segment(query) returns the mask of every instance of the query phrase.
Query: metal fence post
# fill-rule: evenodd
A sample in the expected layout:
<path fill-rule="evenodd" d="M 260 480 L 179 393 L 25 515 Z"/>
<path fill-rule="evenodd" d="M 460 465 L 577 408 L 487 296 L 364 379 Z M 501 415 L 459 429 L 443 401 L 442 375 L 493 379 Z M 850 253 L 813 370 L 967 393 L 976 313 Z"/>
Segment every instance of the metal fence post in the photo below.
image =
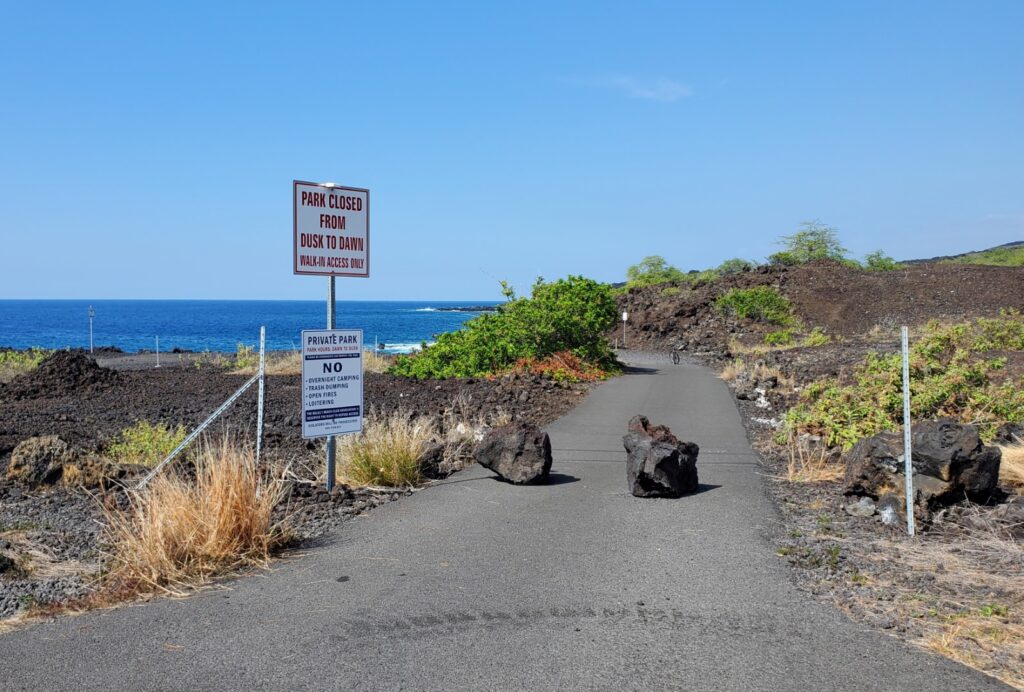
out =
<path fill-rule="evenodd" d="M 904 462 L 907 529 L 908 535 L 912 537 L 915 535 L 913 484 L 912 443 L 911 422 L 911 401 L 909 367 L 909 340 L 908 327 L 902 326 L 901 333 L 903 395 L 904 419 Z"/>
<path fill-rule="evenodd" d="M 257 431 L 256 450 L 256 463 L 260 463 L 263 442 L 265 387 L 265 326 L 261 326 L 260 331 L 258 381 Z"/>

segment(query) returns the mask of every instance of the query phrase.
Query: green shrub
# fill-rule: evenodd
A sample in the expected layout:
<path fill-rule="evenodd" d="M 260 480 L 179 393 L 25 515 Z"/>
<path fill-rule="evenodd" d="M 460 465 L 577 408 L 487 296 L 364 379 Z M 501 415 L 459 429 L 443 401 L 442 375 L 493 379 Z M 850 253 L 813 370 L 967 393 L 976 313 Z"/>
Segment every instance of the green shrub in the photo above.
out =
<path fill-rule="evenodd" d="M 686 280 L 686 275 L 676 267 L 669 265 L 662 256 L 647 256 L 636 265 L 630 266 L 627 270 L 627 287 L 632 288 L 674 282 L 681 282 Z"/>
<path fill-rule="evenodd" d="M 774 287 L 762 286 L 748 289 L 742 289 L 734 288 L 717 299 L 716 306 L 722 314 L 733 315 L 779 325 L 787 325 L 793 322 L 791 303 Z"/>
<path fill-rule="evenodd" d="M 139 464 L 145 466 L 153 466 L 165 457 L 184 440 L 187 434 L 185 427 L 171 428 L 162 423 L 154 425 L 144 419 L 124 430 L 119 434 L 118 439 L 107 447 L 106 453 L 112 460 L 121 463 Z"/>
<path fill-rule="evenodd" d="M 753 269 L 756 265 L 755 263 L 741 258 L 732 258 L 722 263 L 716 270 L 719 275 L 727 275 L 739 273 L 746 270 Z"/>
<path fill-rule="evenodd" d="M 1024 266 L 1024 245 L 1014 247 L 1002 247 L 968 254 L 964 256 L 943 261 L 943 263 L 970 264 L 1017 267 Z"/>
<path fill-rule="evenodd" d="M 519 359 L 541 359 L 558 352 L 569 351 L 586 363 L 605 369 L 615 368 L 615 360 L 605 334 L 617 324 L 618 309 L 610 286 L 579 276 L 546 283 L 540 279 L 533 286 L 531 298 L 513 298 L 496 313 L 482 315 L 466 322 L 462 330 L 440 335 L 435 343 L 416 354 L 397 358 L 391 373 L 418 378 L 472 377 L 496 373 L 511 369 Z"/>
<path fill-rule="evenodd" d="M 259 356 L 254 347 L 242 343 L 238 343 L 236 348 L 235 363 L 235 369 L 242 370 L 257 367 L 259 362 Z"/>
<path fill-rule="evenodd" d="M 821 327 L 815 327 L 802 340 L 801 345 L 807 347 L 817 347 L 825 345 L 831 341 L 831 337 L 825 333 Z"/>
<path fill-rule="evenodd" d="M 674 286 L 670 286 L 661 290 L 661 295 L 667 297 L 671 297 L 679 295 L 682 290 L 678 287 Z"/>
<path fill-rule="evenodd" d="M 38 348 L 31 348 L 24 350 L 18 350 L 10 349 L 0 350 L 0 382 L 5 382 L 19 375 L 32 371 L 47 357 L 54 351 Z"/>
<path fill-rule="evenodd" d="M 899 264 L 891 257 L 886 254 L 881 250 L 877 250 L 865 256 L 864 268 L 869 271 L 890 271 L 900 269 L 904 266 Z"/>
<path fill-rule="evenodd" d="M 787 346 L 793 344 L 794 340 L 793 331 L 790 329 L 786 329 L 768 333 L 764 338 L 764 342 L 766 345 L 777 346 Z"/>
<path fill-rule="evenodd" d="M 932 323 L 912 346 L 910 363 L 912 415 L 916 420 L 945 416 L 978 425 L 983 438 L 989 441 L 1000 423 L 1024 421 L 1024 380 L 1001 377 L 1006 358 L 981 356 L 982 351 L 1024 351 L 1024 320 L 1019 313 L 1006 312 L 999 318 L 978 320 L 973 323 L 948 326 Z M 807 432 L 823 436 L 828 444 L 849 448 L 861 438 L 899 427 L 902 422 L 902 360 L 900 354 L 872 354 L 853 372 L 853 381 L 846 385 L 827 379 L 814 382 L 804 390 L 800 403 L 786 414 L 787 432 Z"/>

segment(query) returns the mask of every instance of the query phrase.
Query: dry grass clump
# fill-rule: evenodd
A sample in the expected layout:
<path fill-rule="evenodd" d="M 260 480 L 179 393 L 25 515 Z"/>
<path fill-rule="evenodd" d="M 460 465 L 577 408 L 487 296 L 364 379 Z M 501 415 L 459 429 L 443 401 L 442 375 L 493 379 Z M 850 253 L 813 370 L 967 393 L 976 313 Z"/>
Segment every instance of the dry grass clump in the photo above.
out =
<path fill-rule="evenodd" d="M 845 468 L 841 461 L 832 459 L 829 449 L 822 444 L 813 445 L 806 437 L 798 437 L 790 436 L 787 449 L 788 455 L 786 474 L 786 481 L 793 483 L 815 483 L 837 481 L 844 477 Z"/>
<path fill-rule="evenodd" d="M 762 362 L 757 362 L 752 366 L 741 358 L 736 358 L 723 369 L 719 376 L 723 380 L 730 382 L 746 377 L 755 380 L 765 380 L 774 376 L 781 387 L 794 387 L 794 380 L 776 367 L 766 365 Z"/>
<path fill-rule="evenodd" d="M 363 355 L 363 366 L 364 372 L 381 373 L 387 372 L 394 364 L 396 359 L 393 355 L 381 353 L 371 350 L 364 350 Z"/>
<path fill-rule="evenodd" d="M 431 419 L 424 417 L 411 417 L 403 411 L 396 411 L 388 416 L 377 416 L 372 413 L 366 420 L 362 433 L 337 438 L 337 480 L 349 485 L 400 487 L 417 485 L 422 480 L 418 461 L 437 436 L 436 427 Z"/>
<path fill-rule="evenodd" d="M 1001 446 L 1002 457 L 999 474 L 999 482 L 1007 487 L 1019 490 L 1024 489 L 1024 444 L 1017 444 Z"/>
<path fill-rule="evenodd" d="M 195 478 L 169 472 L 156 477 L 144 490 L 128 492 L 127 509 L 105 508 L 106 542 L 109 546 L 107 583 L 114 589 L 136 593 L 182 593 L 187 587 L 207 582 L 212 578 L 246 566 L 261 566 L 267 563 L 274 549 L 284 544 L 289 538 L 287 530 L 272 518 L 273 509 L 283 497 L 282 473 L 257 471 L 253 453 L 225 439 L 222 443 L 208 445 L 195 456 Z"/>

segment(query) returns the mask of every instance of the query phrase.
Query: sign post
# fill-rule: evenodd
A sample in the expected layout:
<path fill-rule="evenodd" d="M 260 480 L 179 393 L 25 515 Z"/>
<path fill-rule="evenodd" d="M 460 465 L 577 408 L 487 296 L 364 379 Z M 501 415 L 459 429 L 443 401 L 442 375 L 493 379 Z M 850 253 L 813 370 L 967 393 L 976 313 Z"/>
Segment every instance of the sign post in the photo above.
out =
<path fill-rule="evenodd" d="M 92 305 L 88 306 L 89 330 L 89 334 L 90 354 L 94 353 L 93 326 L 93 322 L 95 315 L 95 311 Z"/>
<path fill-rule="evenodd" d="M 327 311 L 327 330 L 340 333 L 335 328 L 336 309 L 335 278 L 341 276 L 369 278 L 369 189 L 339 186 L 333 183 L 316 183 L 293 180 L 293 273 L 301 275 L 320 275 L 328 277 Z M 326 437 L 326 489 L 331 490 L 334 484 L 335 466 L 335 435 L 360 432 L 362 428 L 362 333 L 359 331 L 359 379 L 358 427 L 354 429 L 333 430 L 331 426 L 311 426 L 307 435 L 307 401 L 305 385 L 306 359 L 306 331 L 303 331 L 303 437 Z M 322 414 L 309 411 L 314 417 Z"/>
<path fill-rule="evenodd" d="M 623 335 L 623 348 L 626 349 L 626 325 L 628 318 L 628 314 L 626 311 L 622 311 Z"/>

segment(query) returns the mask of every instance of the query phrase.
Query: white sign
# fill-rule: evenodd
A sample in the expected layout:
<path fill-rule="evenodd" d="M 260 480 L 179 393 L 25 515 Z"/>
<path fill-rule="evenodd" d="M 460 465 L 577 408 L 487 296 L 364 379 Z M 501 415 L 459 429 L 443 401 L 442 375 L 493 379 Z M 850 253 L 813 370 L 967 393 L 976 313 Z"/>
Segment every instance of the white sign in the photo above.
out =
<path fill-rule="evenodd" d="M 369 190 L 339 186 L 329 183 L 316 183 L 293 181 L 293 221 L 294 237 L 293 268 L 295 274 L 362 277 L 369 277 Z"/>
<path fill-rule="evenodd" d="M 625 322 L 627 321 L 628 317 L 628 313 L 625 311 L 623 311 L 622 314 L 622 321 Z"/>
<path fill-rule="evenodd" d="M 362 358 L 363 330 L 302 330 L 302 438 L 313 438 L 362 432 L 363 412 L 363 381 Z"/>

